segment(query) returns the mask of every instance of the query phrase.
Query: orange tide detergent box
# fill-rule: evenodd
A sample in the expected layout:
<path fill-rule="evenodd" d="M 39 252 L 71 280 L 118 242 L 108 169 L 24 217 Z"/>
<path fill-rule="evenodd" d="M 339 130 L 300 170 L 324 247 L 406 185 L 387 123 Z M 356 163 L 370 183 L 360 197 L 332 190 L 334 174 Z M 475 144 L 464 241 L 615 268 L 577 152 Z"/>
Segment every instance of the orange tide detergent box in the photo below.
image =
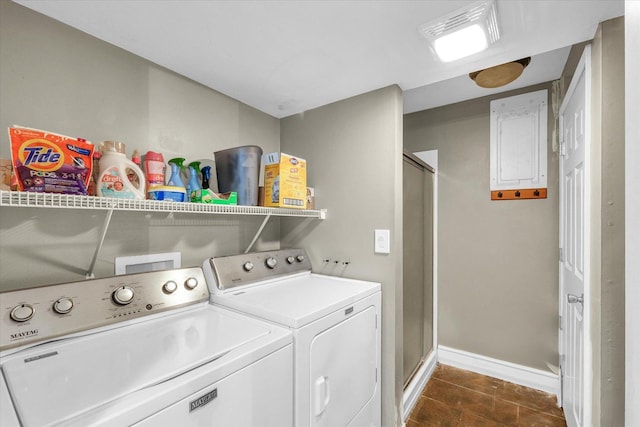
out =
<path fill-rule="evenodd" d="M 44 192 L 86 195 L 92 172 L 94 146 L 85 140 L 78 138 L 74 138 L 39 130 L 14 126 L 9 129 L 13 165 L 15 174 L 17 178 L 19 190 L 30 192 Z"/>

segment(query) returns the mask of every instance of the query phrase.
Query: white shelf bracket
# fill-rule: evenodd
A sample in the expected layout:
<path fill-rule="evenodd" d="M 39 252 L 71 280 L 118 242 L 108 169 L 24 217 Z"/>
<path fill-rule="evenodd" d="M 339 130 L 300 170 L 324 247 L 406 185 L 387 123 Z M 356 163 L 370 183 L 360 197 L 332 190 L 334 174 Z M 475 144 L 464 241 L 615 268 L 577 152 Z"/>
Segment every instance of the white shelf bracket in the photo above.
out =
<path fill-rule="evenodd" d="M 269 212 L 265 217 L 262 223 L 251 242 L 247 248 L 244 252 L 245 254 L 249 252 L 261 234 L 264 228 L 271 217 L 273 215 Z"/>
<path fill-rule="evenodd" d="M 95 251 L 90 265 L 88 270 L 86 274 L 86 279 L 91 279 L 95 278 L 94 274 L 94 270 L 96 262 L 103 245 L 106 235 L 107 231 L 109 227 L 113 212 L 113 209 L 109 209 L 107 213 L 101 232 L 101 236 Z"/>

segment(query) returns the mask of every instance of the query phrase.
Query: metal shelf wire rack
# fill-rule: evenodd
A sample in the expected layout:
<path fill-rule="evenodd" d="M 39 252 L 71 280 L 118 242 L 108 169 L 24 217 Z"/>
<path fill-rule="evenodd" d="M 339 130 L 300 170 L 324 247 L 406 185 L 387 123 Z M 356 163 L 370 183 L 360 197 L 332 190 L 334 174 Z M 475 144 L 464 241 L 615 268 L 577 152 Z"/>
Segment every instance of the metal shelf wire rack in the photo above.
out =
<path fill-rule="evenodd" d="M 199 203 L 145 200 L 125 199 L 51 193 L 46 193 L 11 191 L 0 190 L 0 207 L 22 207 L 103 210 L 106 214 L 96 249 L 86 275 L 87 278 L 94 278 L 93 272 L 97 258 L 102 248 L 111 220 L 114 211 L 162 212 L 171 214 L 176 213 L 223 215 L 241 215 L 264 216 L 264 219 L 245 252 L 249 252 L 259 237 L 270 218 L 274 216 L 281 217 L 298 217 L 322 220 L 326 218 L 326 210 L 304 210 L 255 206 L 227 205 L 219 205 Z"/>
<path fill-rule="evenodd" d="M 27 207 L 56 208 L 106 210 L 180 213 L 241 215 L 305 217 L 320 219 L 324 219 L 326 215 L 326 210 L 305 210 L 281 208 L 273 208 L 257 206 L 225 205 L 219 205 L 199 203 L 126 199 L 110 198 L 52 193 L 45 193 L 10 191 L 0 191 L 0 206 Z"/>

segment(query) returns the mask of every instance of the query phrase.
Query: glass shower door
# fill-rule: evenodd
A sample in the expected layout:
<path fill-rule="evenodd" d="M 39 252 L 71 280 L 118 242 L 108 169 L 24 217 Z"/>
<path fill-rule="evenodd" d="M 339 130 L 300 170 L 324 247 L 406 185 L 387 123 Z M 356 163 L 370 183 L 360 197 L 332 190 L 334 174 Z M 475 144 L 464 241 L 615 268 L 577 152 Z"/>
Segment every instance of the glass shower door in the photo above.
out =
<path fill-rule="evenodd" d="M 433 347 L 433 251 L 432 247 L 433 237 L 433 172 L 415 160 L 409 155 L 405 155 L 403 165 L 403 378 L 405 387 L 409 382 Z"/>

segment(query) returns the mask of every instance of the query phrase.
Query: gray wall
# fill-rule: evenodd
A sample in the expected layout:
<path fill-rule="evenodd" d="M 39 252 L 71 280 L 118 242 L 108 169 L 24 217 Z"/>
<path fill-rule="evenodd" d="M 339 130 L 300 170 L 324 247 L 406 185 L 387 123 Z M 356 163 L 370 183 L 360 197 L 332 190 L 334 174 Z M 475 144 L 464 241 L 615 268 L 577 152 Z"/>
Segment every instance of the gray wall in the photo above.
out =
<path fill-rule="evenodd" d="M 542 89 L 552 90 L 549 83 L 406 115 L 404 119 L 404 148 L 411 152 L 438 149 L 439 212 L 438 239 L 439 263 L 438 268 L 439 344 L 449 347 L 547 371 L 547 362 L 558 366 L 557 329 L 558 325 L 558 155 L 552 151 L 551 131 L 548 142 L 548 199 L 541 200 L 491 201 L 489 185 L 490 100 Z M 549 108 L 549 128 L 553 125 L 552 108 Z"/>
<path fill-rule="evenodd" d="M 625 173 L 624 169 L 625 133 L 624 40 L 624 17 L 600 23 L 592 44 L 592 141 L 591 156 L 592 178 L 592 246 L 591 259 L 592 267 L 591 290 L 592 327 L 593 391 L 593 425 L 624 426 L 625 358 L 625 316 L 623 308 L 625 304 L 625 264 L 624 260 L 625 242 Z"/>
<path fill-rule="evenodd" d="M 316 272 L 380 282 L 382 286 L 382 405 L 383 426 L 401 425 L 402 393 L 402 288 L 402 147 L 402 94 L 398 87 L 393 86 L 289 117 L 281 120 L 281 147 L 284 152 L 290 152 L 308 160 L 308 183 L 315 187 L 317 206 L 328 209 L 328 218 L 321 223 L 308 224 L 283 219 L 281 223 L 282 247 L 302 246 L 307 248 Z M 387 255 L 373 254 L 374 229 L 391 229 L 391 253 Z M 323 259 L 351 262 L 347 267 L 333 262 L 323 264 Z"/>
<path fill-rule="evenodd" d="M 151 150 L 164 152 L 165 160 L 179 155 L 190 160 L 213 158 L 213 151 L 238 145 L 255 144 L 270 152 L 279 150 L 279 120 L 138 57 L 7 0 L 0 0 L 0 157 L 10 159 L 10 145 L 6 129 L 14 124 L 38 128 L 73 136 L 81 136 L 95 143 L 111 138 L 126 142 L 129 156 L 136 148 L 142 153 Z M 97 243 L 105 212 L 18 208 L 2 208 L 0 219 L 0 291 L 48 283 L 83 279 Z M 225 218 L 178 214 L 171 218 L 164 214 L 143 214 L 116 212 L 96 267 L 97 276 L 113 275 L 113 257 L 118 256 L 182 250 L 183 265 L 198 265 L 206 256 L 237 253 L 245 249 L 260 224 L 261 218 Z M 271 220 L 256 249 L 279 248 L 279 220 Z"/>

